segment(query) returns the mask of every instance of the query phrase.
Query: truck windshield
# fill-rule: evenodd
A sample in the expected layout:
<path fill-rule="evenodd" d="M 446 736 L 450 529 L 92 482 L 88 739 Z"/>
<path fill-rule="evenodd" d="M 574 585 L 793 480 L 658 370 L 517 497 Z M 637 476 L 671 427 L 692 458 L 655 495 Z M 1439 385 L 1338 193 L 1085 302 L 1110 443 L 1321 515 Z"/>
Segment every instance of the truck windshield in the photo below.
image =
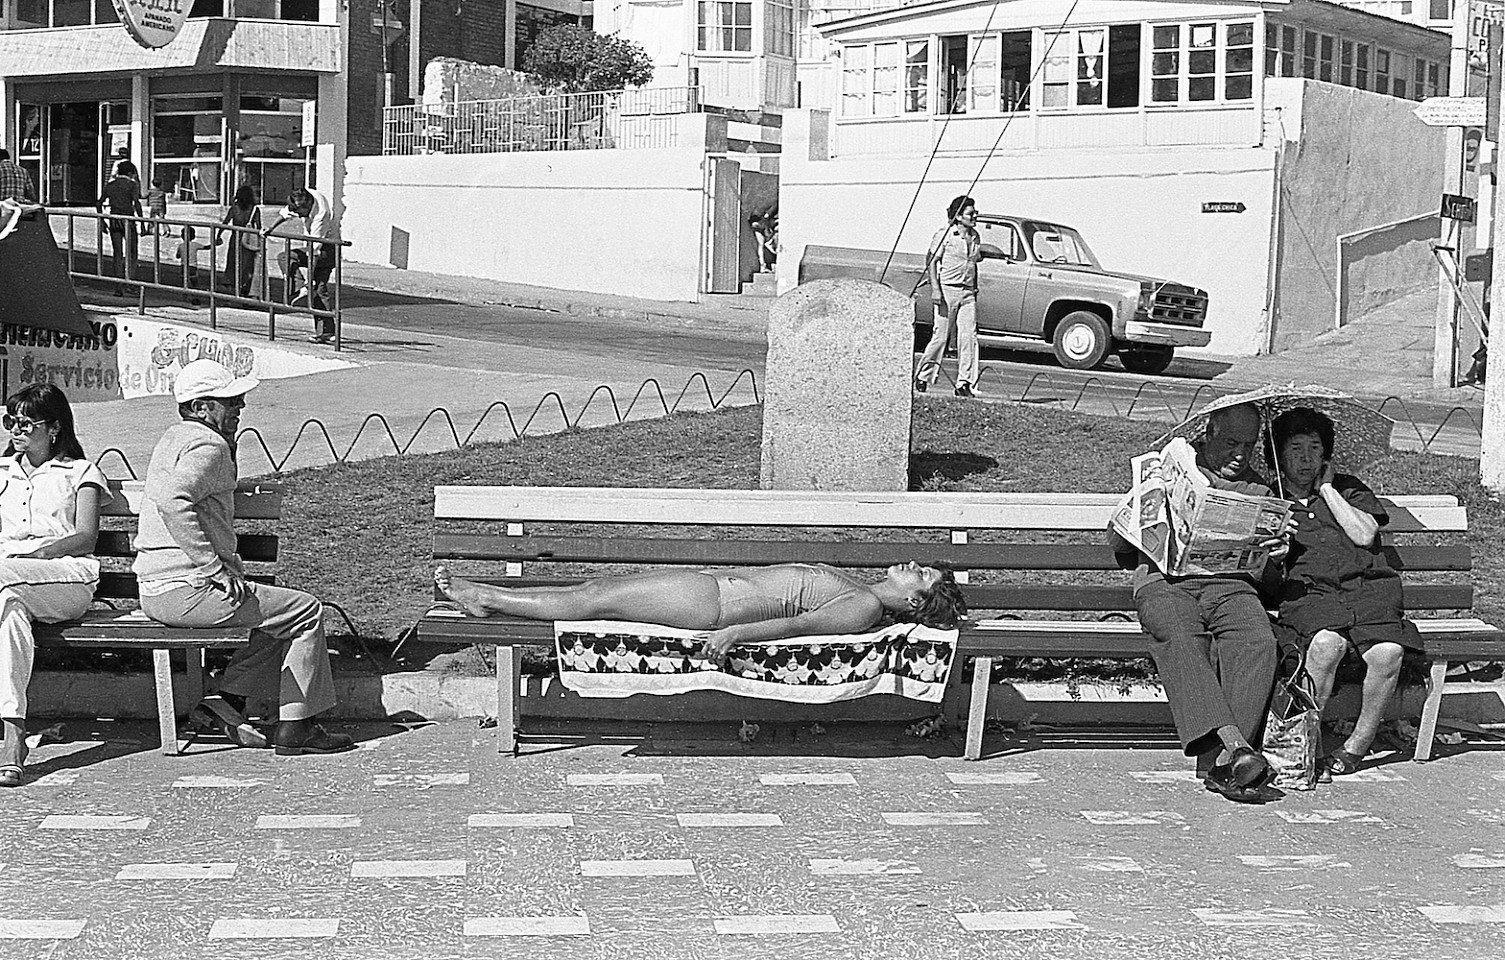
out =
<path fill-rule="evenodd" d="M 1079 233 L 1070 228 L 1050 224 L 1026 221 L 1023 225 L 1030 247 L 1038 261 L 1045 263 L 1063 263 L 1102 268 Z"/>

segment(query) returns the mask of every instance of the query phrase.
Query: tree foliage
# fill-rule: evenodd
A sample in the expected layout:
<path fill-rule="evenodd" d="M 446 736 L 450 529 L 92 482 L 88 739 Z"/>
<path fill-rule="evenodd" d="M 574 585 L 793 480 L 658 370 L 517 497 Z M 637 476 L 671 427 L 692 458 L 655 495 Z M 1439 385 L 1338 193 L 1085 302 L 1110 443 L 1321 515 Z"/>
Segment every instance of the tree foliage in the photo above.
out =
<path fill-rule="evenodd" d="M 549 92 L 587 92 L 619 89 L 647 84 L 653 78 L 653 64 L 645 48 L 639 43 L 614 36 L 602 35 L 583 27 L 572 25 L 560 25 L 541 31 L 523 58 L 523 71 L 535 76 Z"/>

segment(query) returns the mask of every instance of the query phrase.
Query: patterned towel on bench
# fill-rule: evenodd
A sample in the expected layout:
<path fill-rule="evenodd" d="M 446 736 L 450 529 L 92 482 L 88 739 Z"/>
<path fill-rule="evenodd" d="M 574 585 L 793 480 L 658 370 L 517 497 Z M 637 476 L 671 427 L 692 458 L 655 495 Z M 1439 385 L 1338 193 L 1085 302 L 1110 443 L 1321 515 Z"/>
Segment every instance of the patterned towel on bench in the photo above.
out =
<path fill-rule="evenodd" d="M 695 690 L 719 690 L 744 696 L 808 703 L 838 702 L 878 693 L 889 693 L 929 702 L 941 701 L 955 656 L 958 633 L 904 622 L 865 634 L 805 637 L 741 645 L 733 649 L 722 667 L 703 657 L 695 632 L 658 625 L 616 621 L 557 621 L 555 629 L 560 678 L 566 688 L 586 697 L 624 697 L 639 693 L 671 694 Z"/>

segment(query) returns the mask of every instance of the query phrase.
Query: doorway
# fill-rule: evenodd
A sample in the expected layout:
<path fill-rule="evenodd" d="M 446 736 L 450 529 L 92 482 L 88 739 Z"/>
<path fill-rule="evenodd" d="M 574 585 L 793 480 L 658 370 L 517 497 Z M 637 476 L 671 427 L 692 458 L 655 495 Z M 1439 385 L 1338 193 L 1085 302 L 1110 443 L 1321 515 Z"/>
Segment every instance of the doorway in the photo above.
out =
<path fill-rule="evenodd" d="M 132 147 L 128 103 L 85 101 L 52 104 L 44 107 L 23 107 L 23 117 L 31 110 L 37 122 L 27 124 L 27 133 L 34 131 L 39 146 L 38 161 L 45 159 L 45 173 L 37 180 L 42 202 L 55 205 L 92 206 L 117 161 L 130 158 Z"/>

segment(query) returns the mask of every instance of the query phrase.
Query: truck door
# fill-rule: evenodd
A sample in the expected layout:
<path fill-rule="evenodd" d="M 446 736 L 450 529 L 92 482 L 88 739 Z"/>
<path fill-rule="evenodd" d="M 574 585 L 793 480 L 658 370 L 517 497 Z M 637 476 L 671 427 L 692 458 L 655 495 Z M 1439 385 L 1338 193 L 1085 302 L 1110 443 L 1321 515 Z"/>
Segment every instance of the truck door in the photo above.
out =
<path fill-rule="evenodd" d="M 1021 327 L 1021 315 L 1029 272 L 1028 260 L 1017 229 L 1007 222 L 978 221 L 977 225 L 983 259 L 978 265 L 978 325 L 980 333 L 1017 333 Z"/>
<path fill-rule="evenodd" d="M 1080 296 L 1081 290 L 1081 273 L 1071 268 L 1076 259 L 1069 239 L 1047 225 L 1027 224 L 1025 234 L 1029 237 L 1031 265 L 1022 310 L 1025 336 L 1042 337 L 1045 317 L 1052 303 L 1064 297 Z"/>

